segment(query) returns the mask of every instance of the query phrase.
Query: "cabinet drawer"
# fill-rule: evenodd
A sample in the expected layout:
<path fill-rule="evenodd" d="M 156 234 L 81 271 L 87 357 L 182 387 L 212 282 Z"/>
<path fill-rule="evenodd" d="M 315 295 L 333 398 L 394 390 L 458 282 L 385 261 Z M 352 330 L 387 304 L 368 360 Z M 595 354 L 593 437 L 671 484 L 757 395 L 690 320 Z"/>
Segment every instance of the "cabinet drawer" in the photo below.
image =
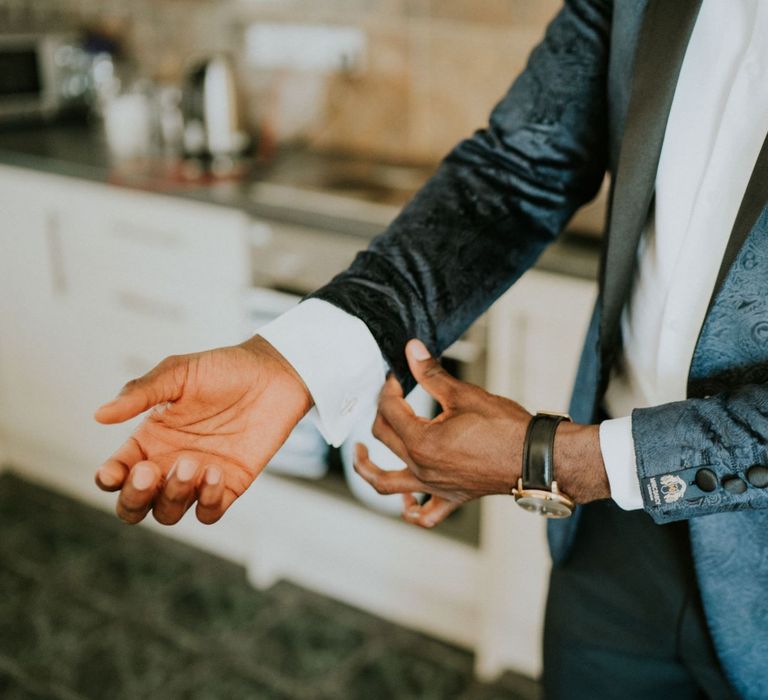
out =
<path fill-rule="evenodd" d="M 218 215 L 206 214 L 199 220 L 185 221 L 186 215 L 174 221 L 149 221 L 131 217 L 126 213 L 113 215 L 106 221 L 98 241 L 105 264 L 117 269 L 136 268 L 147 274 L 177 277 L 182 281 L 189 281 L 190 276 L 203 283 L 235 279 L 247 280 L 247 248 L 245 240 L 246 222 L 240 214 L 221 210 Z"/>
<path fill-rule="evenodd" d="M 249 276 L 246 239 L 247 220 L 240 212 L 183 201 L 166 202 L 159 198 L 146 195 L 131 197 L 124 193 L 102 194 L 96 200 L 99 206 L 84 208 L 58 206 L 51 215 L 70 286 L 88 294 L 97 294 L 105 281 L 116 280 L 139 287 L 172 294 L 185 289 L 218 286 L 222 284 L 245 286 Z"/>
<path fill-rule="evenodd" d="M 236 327 L 243 319 L 242 296 L 247 280 L 245 260 L 234 255 L 238 239 L 236 232 L 229 236 L 229 251 L 201 252 L 208 244 L 195 248 L 184 243 L 176 249 L 157 252 L 142 244 L 134 244 L 79 230 L 70 221 L 62 228 L 58 249 L 62 259 L 57 280 L 59 295 L 81 309 L 99 309 L 177 326 L 192 324 L 210 327 L 214 336 L 216 329 Z"/>
<path fill-rule="evenodd" d="M 237 290 L 227 288 L 205 291 L 196 290 L 177 294 L 159 294 L 155 291 L 117 281 L 113 281 L 96 303 L 78 305 L 82 312 L 102 319 L 108 332 L 121 332 L 128 330 L 148 334 L 167 333 L 180 338 L 189 338 L 198 343 L 197 350 L 216 345 L 242 341 L 243 321 L 246 315 L 242 294 Z"/>
<path fill-rule="evenodd" d="M 109 368 L 110 375 L 119 383 L 145 372 L 168 355 L 193 353 L 217 346 L 227 345 L 241 340 L 241 326 L 233 328 L 217 328 L 192 320 L 166 319 L 144 315 L 127 310 L 108 311 L 95 309 L 79 319 L 78 323 L 88 334 L 93 343 L 94 352 L 98 351 L 99 355 L 91 358 L 92 362 Z"/>
<path fill-rule="evenodd" d="M 95 230 L 88 230 L 79 220 L 62 219 L 61 246 L 67 259 L 66 265 L 79 279 L 87 280 L 100 274 L 130 280 L 142 285 L 162 285 L 180 288 L 191 286 L 211 286 L 228 282 L 244 285 L 248 278 L 246 249 L 237 231 L 220 231 L 217 236 L 209 235 L 206 242 L 204 234 L 179 236 L 173 246 L 154 246 L 143 243 L 141 239 L 129 240 L 113 233 L 120 224 L 112 221 L 104 222 Z M 146 233 L 150 229 L 140 229 Z"/>

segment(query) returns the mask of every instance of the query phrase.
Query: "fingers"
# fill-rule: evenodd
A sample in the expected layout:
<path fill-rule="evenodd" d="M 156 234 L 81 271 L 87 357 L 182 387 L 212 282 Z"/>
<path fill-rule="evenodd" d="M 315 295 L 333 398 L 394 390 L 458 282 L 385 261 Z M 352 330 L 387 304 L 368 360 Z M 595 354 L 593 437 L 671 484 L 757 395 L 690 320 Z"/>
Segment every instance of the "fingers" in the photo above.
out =
<path fill-rule="evenodd" d="M 379 492 L 383 494 L 402 493 L 403 503 L 403 519 L 410 523 L 426 528 L 432 528 L 442 522 L 461 505 L 461 501 L 450 501 L 442 497 L 433 495 L 422 507 L 414 494 L 425 490 L 424 484 L 408 469 L 390 472 L 385 471 L 376 466 L 369 458 L 367 447 L 358 443 L 356 449 L 355 470 Z"/>
<path fill-rule="evenodd" d="M 433 495 L 424 505 L 420 506 L 413 496 L 409 499 L 404 499 L 404 507 L 403 518 L 408 522 L 428 529 L 434 527 L 443 521 L 462 504 L 456 501 L 450 501 L 441 497 Z"/>
<path fill-rule="evenodd" d="M 411 407 L 403 397 L 402 390 L 396 378 L 390 376 L 384 386 L 380 395 L 378 409 L 380 414 L 404 443 L 418 442 L 428 421 L 416 415 Z"/>
<path fill-rule="evenodd" d="M 459 381 L 449 374 L 430 353 L 424 344 L 420 340 L 412 339 L 406 346 L 406 354 L 410 370 L 417 382 L 436 400 L 445 408 L 452 404 Z"/>
<path fill-rule="evenodd" d="M 102 490 L 111 492 L 118 490 L 122 487 L 129 472 L 133 465 L 145 458 L 138 442 L 131 436 L 96 472 L 95 479 L 97 486 Z"/>
<path fill-rule="evenodd" d="M 209 466 L 205 471 L 202 483 L 199 490 L 198 503 L 196 510 L 196 516 L 201 523 L 212 524 L 219 520 L 235 499 L 234 493 L 227 490 L 223 473 L 217 466 Z"/>
<path fill-rule="evenodd" d="M 144 461 L 137 463 L 125 480 L 117 504 L 117 515 L 126 522 L 134 525 L 143 520 L 151 509 L 155 519 L 162 524 L 171 525 L 178 523 L 193 503 L 197 500 L 196 516 L 203 524 L 211 524 L 219 520 L 236 499 L 234 491 L 227 489 L 224 470 L 217 465 L 209 465 L 202 470 L 198 460 L 188 455 L 182 455 L 174 465 L 163 482 L 160 468 L 152 462 Z"/>
<path fill-rule="evenodd" d="M 187 361 L 183 358 L 169 357 L 164 360 L 144 376 L 129 382 L 125 385 L 116 399 L 98 408 L 94 416 L 97 421 L 106 424 L 120 423 L 130 419 L 159 404 L 177 400 L 181 395 L 186 374 Z"/>
<path fill-rule="evenodd" d="M 417 492 L 423 490 L 424 486 L 416 476 L 408 469 L 396 471 L 386 471 L 381 469 L 370 460 L 368 449 L 359 442 L 356 446 L 356 457 L 354 465 L 355 471 L 372 486 L 380 494 L 408 493 Z"/>
<path fill-rule="evenodd" d="M 192 458 L 188 456 L 181 456 L 167 476 L 165 484 L 155 500 L 153 507 L 153 517 L 162 524 L 169 525 L 177 523 L 183 516 L 197 495 L 198 470 L 198 463 Z"/>
<path fill-rule="evenodd" d="M 411 507 L 420 505 L 418 500 L 414 493 L 402 493 L 403 509 L 403 514 L 405 514 Z"/>
<path fill-rule="evenodd" d="M 402 387 L 394 374 L 389 374 L 380 393 L 380 398 L 394 398 L 403 399 L 404 395 Z"/>
<path fill-rule="evenodd" d="M 162 478 L 160 468 L 151 461 L 140 461 L 131 469 L 118 498 L 116 510 L 119 517 L 126 522 L 132 524 L 140 522 L 147 514 L 151 506 Z"/>
<path fill-rule="evenodd" d="M 414 473 L 418 474 L 418 468 L 408 451 L 404 442 L 388 423 L 381 413 L 377 413 L 373 426 L 372 433 L 376 439 L 381 442 L 406 464 Z"/>

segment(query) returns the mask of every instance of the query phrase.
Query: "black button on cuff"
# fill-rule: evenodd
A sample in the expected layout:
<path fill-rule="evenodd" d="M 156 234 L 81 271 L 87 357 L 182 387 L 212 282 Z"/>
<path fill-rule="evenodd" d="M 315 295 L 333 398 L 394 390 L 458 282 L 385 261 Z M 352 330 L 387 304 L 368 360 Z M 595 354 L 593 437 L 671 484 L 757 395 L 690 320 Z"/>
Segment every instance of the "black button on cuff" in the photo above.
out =
<path fill-rule="evenodd" d="M 706 492 L 712 492 L 718 487 L 718 480 L 716 474 L 710 469 L 703 468 L 698 470 L 695 477 L 695 482 L 699 489 Z"/>
<path fill-rule="evenodd" d="M 724 489 L 729 493 L 736 495 L 744 493 L 747 489 L 747 484 L 740 478 L 736 476 L 728 476 L 723 478 L 722 484 Z"/>
<path fill-rule="evenodd" d="M 749 483 L 758 488 L 764 488 L 768 487 L 768 467 L 761 465 L 753 465 L 746 472 L 747 479 Z"/>

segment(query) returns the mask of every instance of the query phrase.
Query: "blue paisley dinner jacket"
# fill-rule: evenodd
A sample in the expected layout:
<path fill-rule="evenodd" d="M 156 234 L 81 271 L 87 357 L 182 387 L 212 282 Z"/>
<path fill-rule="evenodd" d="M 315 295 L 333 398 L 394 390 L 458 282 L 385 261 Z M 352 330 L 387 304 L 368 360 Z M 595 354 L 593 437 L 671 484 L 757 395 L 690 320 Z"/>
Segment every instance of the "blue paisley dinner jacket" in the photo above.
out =
<path fill-rule="evenodd" d="M 542 250 L 558 236 L 576 209 L 594 197 L 607 170 L 612 175 L 611 202 L 600 277 L 600 293 L 586 340 L 570 411 L 576 421 L 595 422 L 611 367 L 621 347 L 619 317 L 630 292 L 638 241 L 652 203 L 654 182 L 666 123 L 683 56 L 701 0 L 567 0 L 519 77 L 491 114 L 489 125 L 458 145 L 390 227 L 339 276 L 313 294 L 361 318 L 372 332 L 391 367 L 406 388 L 413 385 L 402 351 L 408 339 L 419 336 L 437 356 L 534 263 Z M 689 518 L 693 554 L 708 621 L 718 655 L 733 686 L 746 698 L 768 698 L 768 491 L 764 468 L 768 465 L 768 149 L 764 146 L 742 202 L 691 364 L 687 400 L 632 412 L 635 449 L 645 508 L 657 523 Z M 566 556 L 578 521 L 577 517 L 550 524 L 550 544 L 555 564 Z M 718 476 L 716 489 L 704 492 L 695 482 L 698 470 L 706 468 Z"/>

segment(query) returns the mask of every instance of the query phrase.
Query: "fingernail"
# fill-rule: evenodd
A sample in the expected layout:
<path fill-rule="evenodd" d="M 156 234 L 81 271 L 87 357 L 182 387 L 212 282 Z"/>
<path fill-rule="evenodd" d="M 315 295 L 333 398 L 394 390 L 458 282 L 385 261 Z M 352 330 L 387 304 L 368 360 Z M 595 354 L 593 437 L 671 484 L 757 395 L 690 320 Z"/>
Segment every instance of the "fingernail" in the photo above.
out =
<path fill-rule="evenodd" d="M 181 458 L 177 464 L 176 473 L 178 480 L 185 482 L 191 480 L 194 476 L 197 470 L 197 464 L 192 460 L 188 458 Z"/>
<path fill-rule="evenodd" d="M 427 527 L 433 527 L 436 523 L 437 522 L 433 519 L 429 518 L 424 521 L 424 525 Z"/>
<path fill-rule="evenodd" d="M 100 469 L 97 474 L 98 478 L 102 485 L 109 487 L 115 486 L 117 484 L 117 480 L 113 474 L 107 471 Z"/>
<path fill-rule="evenodd" d="M 131 479 L 133 486 L 139 490 L 146 490 L 154 483 L 155 475 L 153 471 L 149 466 L 139 465 L 133 470 Z"/>
<path fill-rule="evenodd" d="M 418 507 L 417 507 L 409 509 L 406 513 L 407 517 L 412 518 L 418 518 L 420 514 L 420 511 Z"/>
<path fill-rule="evenodd" d="M 216 467 L 209 467 L 206 472 L 205 482 L 210 485 L 215 485 L 219 483 L 221 479 L 221 471 Z"/>
<path fill-rule="evenodd" d="M 429 359 L 431 356 L 429 351 L 421 340 L 412 340 L 410 346 L 410 351 L 413 358 L 419 361 L 423 361 Z"/>

